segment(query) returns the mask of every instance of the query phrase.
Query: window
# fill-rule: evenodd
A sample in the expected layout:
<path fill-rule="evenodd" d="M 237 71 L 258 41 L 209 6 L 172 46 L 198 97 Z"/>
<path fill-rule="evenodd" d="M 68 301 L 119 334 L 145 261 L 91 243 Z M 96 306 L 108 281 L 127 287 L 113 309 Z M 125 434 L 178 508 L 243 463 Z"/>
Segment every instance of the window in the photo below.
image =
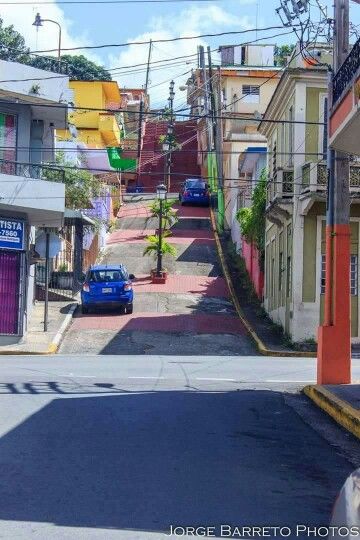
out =
<path fill-rule="evenodd" d="M 288 122 L 289 120 L 288 127 L 288 142 L 289 162 L 289 166 L 293 166 L 293 162 L 294 140 L 294 110 L 292 106 L 289 108 L 288 117 Z"/>
<path fill-rule="evenodd" d="M 350 293 L 353 297 L 358 295 L 358 255 L 350 255 Z M 324 253 L 321 257 L 321 294 L 325 294 L 326 274 L 326 257 Z"/>
<path fill-rule="evenodd" d="M 250 85 L 243 85 L 242 88 L 243 102 L 246 103 L 259 103 L 260 101 L 260 86 Z"/>
<path fill-rule="evenodd" d="M 17 135 L 16 116 L 9 114 L 0 112 L 0 172 L 6 174 L 14 174 L 14 163 L 16 160 L 16 143 Z"/>
<path fill-rule="evenodd" d="M 321 294 L 325 294 L 326 275 L 326 256 L 323 254 L 321 257 Z"/>
<path fill-rule="evenodd" d="M 125 271 L 121 269 L 108 269 L 106 270 L 94 270 L 89 272 L 87 279 L 89 282 L 94 283 L 117 282 L 129 279 Z"/>
<path fill-rule="evenodd" d="M 290 223 L 287 228 L 287 253 L 288 255 L 287 259 L 286 278 L 286 294 L 287 298 L 291 298 L 292 284 L 292 227 Z"/>
<path fill-rule="evenodd" d="M 283 269 L 284 271 L 283 264 L 283 252 L 280 252 L 279 255 L 279 291 L 281 292 L 283 289 Z"/>
<path fill-rule="evenodd" d="M 323 112 L 322 117 L 324 124 L 323 126 L 320 126 L 320 151 L 323 155 L 323 159 L 326 160 L 327 158 L 328 135 L 327 131 L 328 129 L 327 123 L 328 121 L 328 99 L 327 97 L 323 97 L 322 104 L 322 110 Z M 321 117 L 320 120 L 321 122 Z"/>
<path fill-rule="evenodd" d="M 358 256 L 356 255 L 351 255 L 350 260 L 350 293 L 353 297 L 358 295 Z"/>

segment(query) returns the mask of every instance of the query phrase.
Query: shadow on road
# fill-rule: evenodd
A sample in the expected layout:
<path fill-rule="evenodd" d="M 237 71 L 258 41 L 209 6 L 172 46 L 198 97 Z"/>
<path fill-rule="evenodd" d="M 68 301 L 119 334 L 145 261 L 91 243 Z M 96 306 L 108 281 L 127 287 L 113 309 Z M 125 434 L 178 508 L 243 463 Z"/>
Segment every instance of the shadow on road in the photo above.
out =
<path fill-rule="evenodd" d="M 136 393 L 120 395 L 55 399 L 0 439 L 0 519 L 49 523 L 61 526 L 109 528 L 121 530 L 154 531 L 168 532 L 171 525 L 263 525 L 326 524 L 336 494 L 351 471 L 349 465 L 319 436 L 307 427 L 295 413 L 284 404 L 282 395 L 276 392 L 247 390 L 236 392 L 201 392 L 195 391 Z"/>

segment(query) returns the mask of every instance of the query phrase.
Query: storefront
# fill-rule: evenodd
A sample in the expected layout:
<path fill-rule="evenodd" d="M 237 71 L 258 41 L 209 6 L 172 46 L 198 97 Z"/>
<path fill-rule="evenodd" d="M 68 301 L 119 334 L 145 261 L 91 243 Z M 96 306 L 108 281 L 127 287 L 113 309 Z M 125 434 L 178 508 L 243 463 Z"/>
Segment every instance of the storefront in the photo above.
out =
<path fill-rule="evenodd" d="M 23 333 L 23 319 L 25 302 L 26 284 L 26 253 L 25 230 L 26 224 L 24 220 L 0 216 L 0 326 L 0 335 L 5 336 L 21 336 Z"/>

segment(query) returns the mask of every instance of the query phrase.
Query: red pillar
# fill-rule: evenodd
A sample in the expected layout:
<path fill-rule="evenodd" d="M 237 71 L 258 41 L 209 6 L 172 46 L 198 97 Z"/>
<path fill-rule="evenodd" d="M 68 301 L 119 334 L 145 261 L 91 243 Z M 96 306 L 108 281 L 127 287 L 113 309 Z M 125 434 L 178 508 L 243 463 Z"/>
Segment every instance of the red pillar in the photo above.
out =
<path fill-rule="evenodd" d="M 319 328 L 318 337 L 318 363 L 317 380 L 318 384 L 347 384 L 351 382 L 351 323 L 350 272 L 350 227 L 347 223 L 328 226 L 326 232 L 327 251 L 326 274 L 325 317 L 324 325 Z"/>

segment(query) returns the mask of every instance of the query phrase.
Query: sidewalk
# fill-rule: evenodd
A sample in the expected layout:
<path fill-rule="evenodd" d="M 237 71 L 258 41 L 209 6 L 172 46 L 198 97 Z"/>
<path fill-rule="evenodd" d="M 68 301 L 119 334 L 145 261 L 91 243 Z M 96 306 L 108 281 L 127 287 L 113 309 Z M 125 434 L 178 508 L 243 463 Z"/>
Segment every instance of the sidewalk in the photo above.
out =
<path fill-rule="evenodd" d="M 77 305 L 75 301 L 67 301 L 63 302 L 49 302 L 49 316 L 48 331 L 44 332 L 43 326 L 44 318 L 44 302 L 37 302 L 33 308 L 29 320 L 28 330 L 25 336 L 20 343 L 4 346 L 0 346 L 0 355 L 19 355 L 24 354 L 28 355 L 33 354 L 53 354 L 57 351 L 63 336 L 66 330 L 70 324 Z"/>
<path fill-rule="evenodd" d="M 350 385 L 311 385 L 304 388 L 304 392 L 314 403 L 328 414 L 339 424 L 360 439 L 360 384 L 352 384 Z"/>

